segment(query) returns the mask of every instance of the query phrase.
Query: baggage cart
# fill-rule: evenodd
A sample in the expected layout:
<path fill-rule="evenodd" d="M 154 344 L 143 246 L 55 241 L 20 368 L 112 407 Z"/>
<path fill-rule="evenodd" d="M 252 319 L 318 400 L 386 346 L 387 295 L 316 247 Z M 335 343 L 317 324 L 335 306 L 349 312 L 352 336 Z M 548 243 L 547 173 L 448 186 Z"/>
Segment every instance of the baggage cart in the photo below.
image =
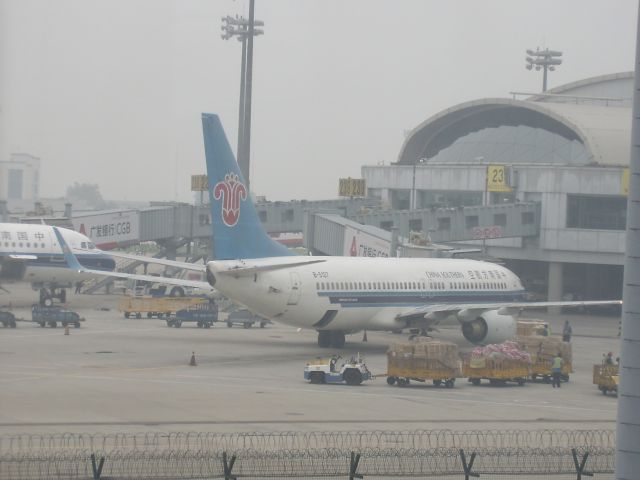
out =
<path fill-rule="evenodd" d="M 231 328 L 235 325 L 240 325 L 244 328 L 251 328 L 255 323 L 259 324 L 260 328 L 264 328 L 267 324 L 271 323 L 270 320 L 264 318 L 257 315 L 253 313 L 248 310 L 236 310 L 228 313 L 226 320 L 227 327 Z"/>
<path fill-rule="evenodd" d="M 534 381 L 540 379 L 546 383 L 550 383 L 551 379 L 551 362 L 547 359 L 541 357 L 537 357 L 531 366 L 530 378 Z M 561 371 L 561 380 L 567 382 L 569 381 L 570 375 L 573 371 L 572 365 L 570 361 L 563 361 L 563 365 Z"/>
<path fill-rule="evenodd" d="M 453 388 L 455 384 L 455 380 L 461 376 L 460 368 L 449 368 L 441 362 L 434 360 L 429 367 L 426 366 L 418 368 L 402 368 L 389 361 L 387 372 L 387 383 L 390 385 L 404 386 L 409 385 L 411 381 L 415 381 L 424 383 L 431 382 L 435 386 L 444 386 L 448 388 Z"/>
<path fill-rule="evenodd" d="M 499 386 L 503 386 L 510 382 L 515 383 L 520 386 L 524 385 L 530 373 L 529 363 L 507 359 L 499 359 L 485 358 L 483 362 L 477 362 L 472 360 L 470 356 L 464 357 L 462 369 L 463 376 L 468 378 L 468 381 L 475 386 L 480 385 L 482 380 L 488 380 L 490 385 Z"/>
<path fill-rule="evenodd" d="M 409 385 L 411 381 L 425 383 L 430 382 L 435 386 L 444 386 L 451 389 L 455 384 L 455 379 L 462 375 L 457 345 L 451 343 L 428 340 L 393 345 L 387 353 L 387 384 L 403 387 Z"/>
<path fill-rule="evenodd" d="M 619 365 L 599 364 L 593 365 L 593 383 L 598 386 L 598 389 L 605 395 L 610 392 L 617 395 L 619 379 Z"/>
<path fill-rule="evenodd" d="M 145 297 L 127 296 L 122 299 L 119 305 L 119 310 L 123 311 L 125 319 L 133 317 L 140 319 L 144 313 L 147 318 L 169 318 L 178 311 L 197 305 L 208 303 L 209 299 L 202 297 Z"/>

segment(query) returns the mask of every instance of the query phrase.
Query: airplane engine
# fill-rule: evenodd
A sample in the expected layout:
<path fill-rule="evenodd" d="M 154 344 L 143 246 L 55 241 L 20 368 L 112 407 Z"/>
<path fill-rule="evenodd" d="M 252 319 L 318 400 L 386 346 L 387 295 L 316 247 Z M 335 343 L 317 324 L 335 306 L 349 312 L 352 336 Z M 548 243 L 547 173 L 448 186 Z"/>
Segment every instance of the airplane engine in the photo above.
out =
<path fill-rule="evenodd" d="M 515 336 L 517 329 L 517 324 L 515 318 L 509 315 L 501 315 L 495 310 L 489 310 L 472 320 L 462 323 L 462 332 L 464 337 L 470 342 L 476 344 L 500 343 Z"/>

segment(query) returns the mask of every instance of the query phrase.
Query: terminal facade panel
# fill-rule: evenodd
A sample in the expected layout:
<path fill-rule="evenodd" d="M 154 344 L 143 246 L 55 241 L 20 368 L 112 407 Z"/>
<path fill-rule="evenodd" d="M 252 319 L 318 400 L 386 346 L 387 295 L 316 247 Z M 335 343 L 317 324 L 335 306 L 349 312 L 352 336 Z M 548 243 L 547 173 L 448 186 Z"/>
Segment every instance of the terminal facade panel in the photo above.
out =
<path fill-rule="evenodd" d="M 396 163 L 389 166 L 363 166 L 368 196 L 376 198 L 393 210 L 434 209 L 536 202 L 540 205 L 539 235 L 483 240 L 488 255 L 504 259 L 521 277 L 529 289 L 550 300 L 621 297 L 624 259 L 633 73 L 621 73 L 583 80 L 525 99 L 482 99 L 455 106 L 437 114 L 417 126 L 406 139 Z M 422 228 L 435 234 L 448 226 L 435 223 Z M 493 184 L 501 172 L 504 176 L 501 183 Z"/>

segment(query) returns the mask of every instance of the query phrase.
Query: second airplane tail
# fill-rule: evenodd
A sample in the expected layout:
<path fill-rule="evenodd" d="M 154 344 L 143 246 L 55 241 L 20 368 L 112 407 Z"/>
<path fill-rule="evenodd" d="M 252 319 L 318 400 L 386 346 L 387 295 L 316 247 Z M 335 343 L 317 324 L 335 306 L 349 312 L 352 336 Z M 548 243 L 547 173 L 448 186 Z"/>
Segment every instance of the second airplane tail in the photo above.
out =
<path fill-rule="evenodd" d="M 219 117 L 214 114 L 202 114 L 203 132 L 209 188 L 213 234 L 214 254 L 215 260 L 242 259 L 288 256 L 293 254 L 290 250 L 273 240 L 266 232 L 259 219 L 244 180 L 227 139 Z"/>

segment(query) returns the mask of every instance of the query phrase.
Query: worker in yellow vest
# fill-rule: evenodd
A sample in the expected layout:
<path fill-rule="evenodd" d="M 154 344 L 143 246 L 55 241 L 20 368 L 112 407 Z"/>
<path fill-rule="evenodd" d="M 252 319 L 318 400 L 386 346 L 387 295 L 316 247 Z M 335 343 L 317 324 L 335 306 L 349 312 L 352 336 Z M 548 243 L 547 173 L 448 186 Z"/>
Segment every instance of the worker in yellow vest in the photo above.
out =
<path fill-rule="evenodd" d="M 552 384 L 553 388 L 561 388 L 561 375 L 563 363 L 563 359 L 559 352 L 553 359 L 551 369 L 552 380 Z"/>

